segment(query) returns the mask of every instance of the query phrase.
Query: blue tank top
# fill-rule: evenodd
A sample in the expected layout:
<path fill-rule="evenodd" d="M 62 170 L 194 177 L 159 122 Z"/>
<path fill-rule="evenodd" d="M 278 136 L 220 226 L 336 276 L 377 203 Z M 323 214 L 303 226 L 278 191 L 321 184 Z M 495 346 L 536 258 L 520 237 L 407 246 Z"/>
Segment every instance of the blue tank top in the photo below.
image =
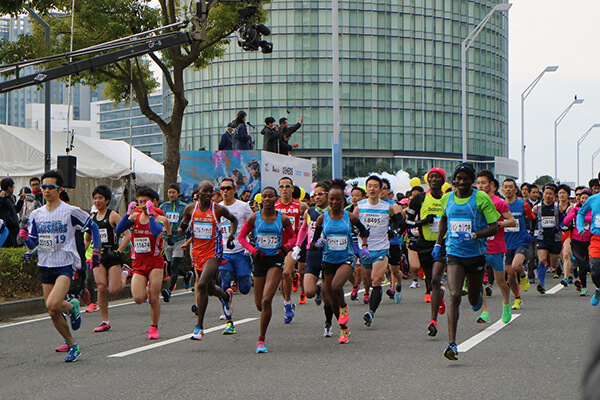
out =
<path fill-rule="evenodd" d="M 466 258 L 481 256 L 486 254 L 487 246 L 487 238 L 461 242 L 455 232 L 462 231 L 466 231 L 472 233 L 485 229 L 488 225 L 484 215 L 481 214 L 477 208 L 476 197 L 477 190 L 474 189 L 472 194 L 466 204 L 457 204 L 454 198 L 455 192 L 450 193 L 445 211 L 447 218 L 447 226 L 448 232 L 446 236 L 446 248 L 447 254 L 457 257 Z"/>
<path fill-rule="evenodd" d="M 261 211 L 258 211 L 254 229 L 254 234 L 256 241 L 256 247 L 262 251 L 268 256 L 273 256 L 278 254 L 278 249 L 282 244 L 283 229 L 281 213 L 277 211 L 277 216 L 275 221 L 271 223 L 268 223 L 263 220 L 261 215 Z"/>
<path fill-rule="evenodd" d="M 527 229 L 527 223 L 525 215 L 524 201 L 521 199 L 517 199 L 512 203 L 508 203 L 510 211 L 518 223 L 515 227 L 504 227 L 505 237 L 505 242 L 508 250 L 514 250 L 521 246 L 528 246 L 531 240 L 531 236 Z"/>
<path fill-rule="evenodd" d="M 332 219 L 328 212 L 324 212 L 323 231 L 323 235 L 327 241 L 323 255 L 323 261 L 332 264 L 340 264 L 353 259 L 352 238 L 352 225 L 349 216 L 348 211 L 345 211 L 341 219 L 337 220 Z"/>

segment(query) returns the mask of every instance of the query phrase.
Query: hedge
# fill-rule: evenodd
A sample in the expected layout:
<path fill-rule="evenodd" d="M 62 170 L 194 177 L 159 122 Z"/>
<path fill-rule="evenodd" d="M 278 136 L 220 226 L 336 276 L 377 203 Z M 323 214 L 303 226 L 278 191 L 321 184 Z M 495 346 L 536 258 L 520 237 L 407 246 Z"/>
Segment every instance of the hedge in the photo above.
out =
<path fill-rule="evenodd" d="M 7 300 L 23 298 L 23 297 L 42 296 L 42 286 L 40 281 L 39 272 L 37 265 L 37 259 L 35 256 L 30 262 L 25 262 L 22 258 L 27 249 L 23 248 L 0 248 L 0 296 Z"/>

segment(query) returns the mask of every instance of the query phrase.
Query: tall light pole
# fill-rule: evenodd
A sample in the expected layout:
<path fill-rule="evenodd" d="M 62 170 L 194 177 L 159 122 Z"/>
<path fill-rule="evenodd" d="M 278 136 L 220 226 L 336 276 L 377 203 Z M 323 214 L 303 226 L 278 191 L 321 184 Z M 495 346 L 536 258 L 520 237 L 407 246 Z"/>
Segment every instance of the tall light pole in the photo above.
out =
<path fill-rule="evenodd" d="M 577 180 L 576 182 L 579 186 L 580 180 L 580 173 L 579 175 L 580 169 L 580 145 L 590 133 L 594 128 L 596 128 L 600 127 L 600 123 L 596 123 L 586 131 L 579 139 L 577 143 Z"/>
<path fill-rule="evenodd" d="M 339 84 L 339 7 L 338 0 L 332 0 L 332 71 L 333 109 L 333 122 L 332 145 L 332 179 L 342 178 L 342 150 L 340 126 L 340 107 Z"/>
<path fill-rule="evenodd" d="M 524 116 L 524 104 L 525 100 L 529 95 L 545 73 L 548 72 L 555 72 L 558 68 L 558 66 L 547 66 L 536 78 L 524 91 L 521 96 L 521 181 L 525 183 L 525 148 L 526 150 L 524 131 L 525 127 Z"/>
<path fill-rule="evenodd" d="M 574 105 L 583 103 L 585 99 L 577 99 L 577 96 L 575 95 L 574 99 L 570 105 L 561 113 L 554 123 L 554 178 L 556 182 L 558 179 L 558 167 L 557 163 L 558 157 L 557 155 L 558 151 L 557 146 L 557 142 L 558 126 L 566 116 L 572 107 Z"/>
<path fill-rule="evenodd" d="M 592 176 L 593 178 L 595 173 L 594 164 L 594 160 L 596 157 L 600 152 L 600 148 L 592 155 L 591 160 L 592 172 Z"/>
<path fill-rule="evenodd" d="M 466 64 L 466 52 L 472 44 L 485 25 L 495 12 L 505 12 L 509 10 L 513 3 L 502 3 L 494 6 L 490 12 L 486 16 L 467 37 L 461 44 L 461 80 L 462 102 L 462 161 L 467 162 L 467 87 Z"/>

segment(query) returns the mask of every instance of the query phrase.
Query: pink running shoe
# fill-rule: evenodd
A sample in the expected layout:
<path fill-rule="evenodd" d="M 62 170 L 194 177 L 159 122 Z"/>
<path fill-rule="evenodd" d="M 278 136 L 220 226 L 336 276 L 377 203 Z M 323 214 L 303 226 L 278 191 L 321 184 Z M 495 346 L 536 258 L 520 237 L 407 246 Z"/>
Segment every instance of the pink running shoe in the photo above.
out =
<path fill-rule="evenodd" d="M 349 320 L 348 307 L 349 306 L 344 306 L 346 307 L 340 307 L 339 314 L 338 322 L 340 326 L 343 326 L 347 324 Z"/>
<path fill-rule="evenodd" d="M 111 327 L 109 323 L 103 322 L 102 322 L 100 326 L 96 327 L 94 330 L 94 332 L 103 332 L 109 330 Z"/>
<path fill-rule="evenodd" d="M 157 327 L 155 327 L 151 326 L 148 330 L 147 332 L 148 338 L 149 340 L 158 339 L 159 339 L 159 333 Z"/>
<path fill-rule="evenodd" d="M 368 294 L 364 294 L 363 297 L 363 302 L 364 304 L 368 304 L 369 302 L 370 297 L 369 296 Z"/>
<path fill-rule="evenodd" d="M 88 307 L 86 308 L 84 312 L 88 313 L 90 312 L 94 312 L 98 310 L 99 309 L 95 303 L 90 303 Z"/>
<path fill-rule="evenodd" d="M 65 341 L 64 343 L 59 346 L 55 348 L 55 352 L 68 352 L 70 347 Z"/>
<path fill-rule="evenodd" d="M 343 344 L 347 344 L 348 342 L 348 338 L 350 334 L 350 333 L 349 329 L 342 329 L 340 333 L 340 335 L 338 339 L 338 343 Z"/>

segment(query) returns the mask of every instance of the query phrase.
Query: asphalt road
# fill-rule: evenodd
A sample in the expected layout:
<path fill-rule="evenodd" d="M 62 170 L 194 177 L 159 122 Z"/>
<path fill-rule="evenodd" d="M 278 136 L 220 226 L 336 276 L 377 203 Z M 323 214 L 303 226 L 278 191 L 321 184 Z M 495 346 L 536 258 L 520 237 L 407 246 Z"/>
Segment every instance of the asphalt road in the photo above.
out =
<path fill-rule="evenodd" d="M 432 338 L 426 334 L 430 306 L 423 302 L 424 289 L 409 289 L 405 281 L 403 302 L 398 305 L 385 297 L 370 328 L 362 325 L 362 315 L 368 308 L 360 302 L 350 302 L 350 343 L 339 345 L 336 338 L 323 338 L 322 333 L 324 319 L 322 309 L 311 301 L 296 308 L 297 314 L 291 324 L 284 324 L 282 299 L 279 294 L 275 299 L 274 316 L 267 335 L 268 354 L 254 354 L 259 314 L 255 309 L 252 295 L 236 295 L 234 299 L 237 334 L 224 337 L 218 327 L 199 342 L 188 339 L 196 319 L 189 309 L 194 300 L 191 292 L 180 292 L 167 304 L 162 304 L 159 341 L 148 341 L 143 333 L 149 327 L 149 307 L 124 301 L 114 303 L 110 310 L 112 330 L 95 334 L 92 329 L 100 323 L 100 313 L 85 314 L 82 326 L 75 336 L 82 350 L 82 357 L 74 364 L 63 363 L 64 353 L 55 353 L 53 349 L 63 341 L 44 315 L 0 323 L 0 399 L 22 399 L 121 398 L 125 399 L 192 398 L 229 399 L 238 397 L 304 399 L 336 398 L 463 399 L 536 399 L 581 398 L 581 382 L 590 347 L 590 332 L 598 310 L 589 305 L 589 298 L 580 298 L 573 286 L 542 297 L 533 289 L 523 295 L 524 303 L 518 317 L 465 352 L 460 352 L 458 361 L 448 361 L 441 355 L 447 343 L 446 315 L 440 317 L 438 337 Z M 493 322 L 483 326 L 475 322 L 476 315 L 463 297 L 458 335 L 459 346 L 499 320 L 501 311 L 498 288 L 488 302 Z M 211 297 L 206 320 L 206 329 L 219 326 L 220 303 Z M 559 283 L 548 279 L 548 289 Z"/>

